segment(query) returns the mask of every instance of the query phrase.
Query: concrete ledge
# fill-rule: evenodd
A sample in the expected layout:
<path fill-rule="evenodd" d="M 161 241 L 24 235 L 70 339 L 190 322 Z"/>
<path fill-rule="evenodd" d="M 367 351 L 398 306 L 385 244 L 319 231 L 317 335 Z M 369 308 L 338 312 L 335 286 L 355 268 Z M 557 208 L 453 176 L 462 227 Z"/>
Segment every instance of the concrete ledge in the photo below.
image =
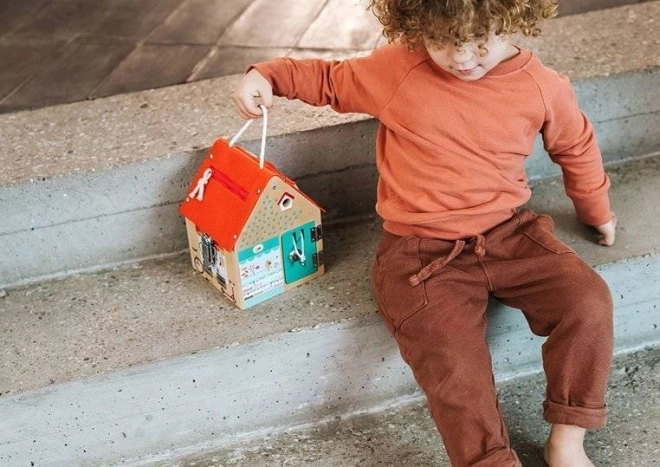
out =
<path fill-rule="evenodd" d="M 417 397 L 416 388 L 393 343 L 380 322 L 369 288 L 369 271 L 380 228 L 374 221 L 329 229 L 326 238 L 328 273 L 319 279 L 244 312 L 235 308 L 191 269 L 184 255 L 12 290 L 1 300 L 3 325 L 0 346 L 7 354 L 0 362 L 0 421 L 7 426 L 0 444 L 0 460 L 16 463 L 36 461 L 40 464 L 107 463 L 153 458 L 154 454 L 191 447 L 220 446 L 224 441 L 361 410 L 375 409 L 402 395 Z M 660 169 L 660 156 L 632 161 L 612 168 L 613 202 L 620 221 L 619 237 L 613 249 L 593 245 L 590 230 L 576 222 L 558 180 L 550 179 L 537 183 L 531 208 L 555 216 L 558 234 L 596 268 L 610 285 L 615 300 L 616 352 L 626 352 L 660 342 L 658 317 L 660 268 L 660 221 L 655 215 Z M 520 313 L 497 305 L 491 309 L 488 334 L 498 381 L 503 381 L 538 371 L 541 339 L 533 337 Z"/>
<path fill-rule="evenodd" d="M 2 328 L 0 347 L 5 349 L 6 357 L 0 360 L 0 394 L 37 388 L 151 361 L 249 342 L 277 333 L 367 317 L 376 311 L 369 287 L 371 264 L 381 228 L 377 220 L 327 228 L 324 242 L 328 272 L 321 278 L 264 303 L 251 312 L 241 312 L 192 270 L 186 253 L 89 274 L 12 289 L 0 301 Z M 562 194 L 563 188 L 558 179 L 546 179 L 536 184 L 530 208 L 551 214 L 556 221 L 558 234 L 592 265 L 624 264 L 626 260 L 660 254 L 660 220 L 657 215 L 657 188 L 660 184 L 660 160 L 659 156 L 632 161 L 609 169 L 612 182 L 612 205 L 619 219 L 617 242 L 611 249 L 593 244 L 594 233 L 576 221 L 570 201 Z M 652 277 L 655 271 L 646 267 L 644 274 Z"/>
<path fill-rule="evenodd" d="M 377 316 L 266 337 L 248 344 L 188 356 L 94 378 L 46 388 L 0 399 L 0 416 L 7 428 L 0 444 L 0 459 L 16 465 L 32 462 L 39 465 L 140 463 L 144 460 L 164 459 L 206 448 L 219 446 L 242 437 L 264 435 L 335 416 L 381 409 L 389 402 L 406 396 L 419 398 L 419 393 L 409 370 L 400 358 L 395 345 Z M 658 317 L 653 311 L 660 302 L 660 290 L 653 286 L 659 281 L 660 257 L 656 255 L 608 265 L 598 269 L 615 293 L 617 352 L 621 353 L 660 343 Z M 540 338 L 532 337 L 521 314 L 499 306 L 492 312 L 488 334 L 497 378 L 499 382 L 540 371 Z"/>
<path fill-rule="evenodd" d="M 174 252 L 185 248 L 185 230 L 175 209 L 205 149 L 217 136 L 233 134 L 241 123 L 230 105 L 228 97 L 238 77 L 234 76 L 180 86 L 0 116 L 0 165 L 0 210 L 6 217 L 0 228 L 0 250 L 7 252 L 0 259 L 0 287 L 12 287 L 70 273 Z M 611 163 L 660 150 L 660 67 L 652 19 L 660 14 L 660 1 L 551 20 L 545 36 L 528 44 L 537 49 L 546 63 L 570 74 L 581 103 L 596 125 L 605 159 Z M 326 222 L 373 212 L 376 173 L 373 160 L 374 121 L 358 115 L 337 115 L 327 109 L 319 109 L 281 100 L 271 122 L 268 153 L 271 160 L 328 210 Z M 528 166 L 532 179 L 557 173 L 538 147 Z M 257 127 L 246 138 L 246 147 L 256 148 Z M 604 47 L 602 33 L 611 29 L 613 41 Z M 633 41 L 629 37 L 647 37 L 645 41 Z"/>
<path fill-rule="evenodd" d="M 418 398 L 390 401 L 382 410 L 361 412 L 344 416 L 336 416 L 301 427 L 292 427 L 281 433 L 269 433 L 261 436 L 199 445 L 189 450 L 170 451 L 141 460 L 144 464 L 166 467 L 167 465 L 196 466 L 316 465 L 327 467 L 340 467 L 362 465 L 379 465 L 417 467 L 450 467 L 449 462 L 421 393 Z M 657 424 L 660 419 L 660 393 L 657 389 L 657 363 L 660 356 L 659 348 L 616 357 L 608 393 L 608 428 L 587 434 L 586 449 L 595 466 L 643 466 L 652 465 L 658 454 Z M 528 378 L 498 384 L 498 398 L 513 446 L 525 467 L 540 467 L 545 465 L 542 459 L 542 447 L 546 439 L 549 426 L 542 419 L 541 405 L 545 391 L 545 377 L 541 374 Z"/>
<path fill-rule="evenodd" d="M 238 76 L 232 76 L 188 84 L 11 114 L 0 115 L 0 163 L 4 170 L 0 174 L 0 186 L 106 168 L 168 157 L 208 147 L 216 137 L 235 133 L 241 122 L 228 101 Z M 519 40 L 521 44 L 538 52 L 545 64 L 567 74 L 573 81 L 578 81 L 639 71 L 660 66 L 660 40 L 657 36 L 655 19 L 660 16 L 660 1 L 656 1 L 554 19 L 546 23 L 543 34 L 540 38 Z M 337 115 L 332 112 L 282 100 L 277 103 L 278 113 L 270 120 L 270 136 L 297 133 L 365 119 L 355 115 Z M 655 89 L 649 87 L 639 91 L 639 97 L 655 109 L 653 100 L 644 93 Z M 255 128 L 252 137 L 256 138 L 258 133 Z"/>

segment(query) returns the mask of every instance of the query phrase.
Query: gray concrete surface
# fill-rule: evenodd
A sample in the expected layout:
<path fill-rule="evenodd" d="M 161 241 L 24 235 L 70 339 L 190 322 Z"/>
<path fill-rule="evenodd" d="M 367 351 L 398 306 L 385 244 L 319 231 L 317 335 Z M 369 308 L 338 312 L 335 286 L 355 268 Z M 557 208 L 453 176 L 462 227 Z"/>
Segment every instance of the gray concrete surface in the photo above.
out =
<path fill-rule="evenodd" d="M 0 400 L 2 436 L 0 460 L 13 465 L 87 465 L 172 463 L 173 459 L 225 448 L 227 444 L 243 440 L 243 449 L 248 452 L 261 444 L 258 440 L 269 435 L 312 426 L 319 421 L 326 422 L 352 414 L 388 412 L 388 408 L 419 397 L 415 384 L 382 326 L 355 322 L 341 327 L 333 326 L 287 334 L 218 352 L 203 353 L 21 394 Z M 645 418 L 637 422 L 647 430 L 646 436 L 634 440 L 640 464 L 602 464 L 607 465 L 653 465 L 652 449 L 657 449 L 659 413 L 653 403 L 657 402 L 658 372 L 657 353 L 648 361 L 649 369 L 638 376 L 643 385 L 656 389 L 654 399 L 643 400 L 651 410 L 642 415 L 642 409 L 635 405 L 633 413 Z M 490 335 L 494 356 L 501 356 L 505 339 L 515 341 L 510 334 L 504 336 Z M 619 387 L 619 401 L 629 402 L 638 387 Z M 540 399 L 535 404 L 526 404 L 520 409 L 529 417 L 530 411 L 540 413 Z M 294 461 L 283 465 L 296 465 L 297 444 L 284 441 Z M 345 458 L 347 453 L 335 445 L 330 458 Z M 500 371 L 501 360 L 494 362 L 499 381 L 507 382 Z M 518 343 L 514 350 L 529 352 L 531 346 Z M 539 399 L 543 391 L 537 387 L 528 391 Z M 602 446 L 611 456 L 617 440 L 612 440 L 613 445 Z M 626 371 L 634 375 L 640 369 L 632 367 Z M 626 436 L 617 426 L 611 431 Z M 418 452 L 423 457 L 438 451 Z M 322 450 L 333 450 L 327 444 Z M 504 400 L 509 399 L 504 388 Z"/>
<path fill-rule="evenodd" d="M 319 421 L 311 426 L 287 430 L 283 433 L 270 433 L 255 439 L 229 441 L 223 448 L 162 461 L 152 458 L 150 465 L 188 467 L 321 465 L 329 467 L 365 466 L 449 467 L 449 462 L 421 394 L 413 394 L 409 399 L 403 398 L 374 413 L 360 413 L 346 414 Z M 597 467 L 651 467 L 657 465 L 660 459 L 660 348 L 656 348 L 617 357 L 608 390 L 609 422 L 605 429 L 587 433 L 586 449 Z M 540 374 L 535 376 L 499 384 L 498 391 L 502 410 L 515 448 L 524 467 L 544 467 L 542 448 L 548 433 L 548 426 L 542 419 L 540 407 L 544 392 L 544 379 Z"/>
<path fill-rule="evenodd" d="M 186 253 L 89 274 L 12 289 L 0 301 L 0 393 L 7 394 L 64 382 L 147 362 L 245 343 L 277 333 L 371 316 L 376 310 L 369 289 L 370 266 L 380 232 L 379 221 L 371 220 L 327 229 L 325 240 L 327 273 L 319 279 L 260 305 L 252 312 L 240 312 L 193 272 Z M 556 219 L 558 234 L 591 264 L 599 266 L 614 265 L 624 270 L 627 263 L 655 259 L 660 251 L 660 221 L 656 214 L 660 181 L 660 155 L 609 168 L 612 184 L 612 203 L 619 220 L 617 243 L 613 248 L 603 248 L 592 243 L 594 233 L 575 220 L 571 205 L 556 178 L 536 183 L 530 208 L 548 213 Z M 618 299 L 626 306 L 635 307 L 635 288 L 650 294 L 656 293 L 657 271 L 645 265 L 639 273 L 650 285 L 646 288 L 622 281 Z M 650 309 L 648 319 L 658 316 Z"/>
<path fill-rule="evenodd" d="M 380 321 L 368 287 L 369 268 L 379 229 L 377 221 L 329 229 L 326 236 L 328 274 L 319 279 L 244 313 L 234 308 L 200 277 L 194 274 L 183 255 L 13 290 L 0 300 L 3 356 L 0 407 L 0 459 L 20 463 L 34 461 L 41 465 L 160 462 L 223 446 L 224 442 L 276 432 L 340 414 L 382 409 L 402 395 L 414 396 L 417 388 Z M 559 234 L 597 268 L 612 288 L 615 303 L 616 349 L 622 353 L 660 343 L 657 307 L 660 302 L 658 238 L 660 222 L 655 215 L 660 157 L 632 161 L 612 170 L 614 208 L 620 215 L 620 233 L 616 247 L 604 248 L 591 243 L 594 234 L 577 223 L 556 179 L 538 183 L 531 208 L 556 215 Z M 520 313 L 495 305 L 491 311 L 488 334 L 498 381 L 507 381 L 539 370 L 539 350 L 542 340 L 531 336 Z"/>
<path fill-rule="evenodd" d="M 165 460 L 221 446 L 226 442 L 247 437 L 253 438 L 345 414 L 383 410 L 403 395 L 413 396 L 417 390 L 409 371 L 400 358 L 394 344 L 377 317 L 368 317 L 334 325 L 322 325 L 271 336 L 244 344 L 182 357 L 4 397 L 0 401 L 1 428 L 0 459 L 15 465 L 92 465 L 121 463 L 128 464 Z M 651 310 L 660 300 L 652 285 L 657 283 L 657 276 L 645 278 L 645 271 L 658 269 L 659 258 L 643 259 L 644 264 L 608 267 L 600 270 L 615 293 L 617 352 L 660 344 L 657 317 Z M 532 338 L 520 314 L 498 307 L 491 316 L 489 336 L 498 381 L 507 381 L 540 370 L 539 360 L 541 339 Z M 628 289 L 633 282 L 647 293 Z M 657 384 L 657 374 L 645 382 Z M 652 419 L 657 424 L 657 412 Z"/>
<path fill-rule="evenodd" d="M 176 207 L 205 149 L 217 136 L 233 134 L 241 123 L 227 101 L 237 77 L 228 77 L 169 88 L 28 112 L 0 115 L 0 162 L 5 170 L 0 173 L 0 212 L 7 213 L 0 227 L 0 248 L 7 253 L 0 258 L 0 289 L 79 271 L 178 251 L 185 246 L 185 238 Z M 568 60 L 563 66 L 571 67 L 578 97 L 595 124 L 606 160 L 611 162 L 652 153 L 660 149 L 660 137 L 656 129 L 660 126 L 660 73 L 655 39 L 653 17 L 660 14 L 660 1 L 556 19 L 544 39 L 533 43 L 542 44 L 550 62 Z M 374 122 L 358 115 L 339 116 L 328 110 L 311 108 L 302 104 L 280 101 L 271 119 L 268 156 L 283 171 L 298 181 L 301 188 L 327 209 L 326 222 L 373 211 L 376 174 L 373 159 Z M 538 145 L 535 155 L 530 161 L 529 172 L 533 178 L 556 173 Z M 615 22 L 612 47 L 593 49 L 593 43 L 602 43 L 601 31 Z M 624 32 L 650 38 L 639 43 L 624 39 Z M 565 47 L 566 37 L 577 38 L 572 50 Z M 253 149 L 256 127 L 245 145 Z M 575 64 L 568 59 L 577 55 L 582 59 Z"/>
<path fill-rule="evenodd" d="M 236 76 L 38 110 L 0 115 L 0 252 L 0 287 L 23 282 L 32 285 L 0 291 L 0 465 L 95 465 L 119 462 L 134 464 L 237 465 L 345 464 L 355 459 L 405 465 L 443 465 L 441 449 L 428 427 L 410 421 L 423 416 L 414 384 L 378 320 L 368 288 L 369 267 L 379 228 L 376 220 L 331 227 L 326 242 L 329 270 L 326 276 L 246 313 L 235 309 L 191 270 L 186 256 L 175 253 L 186 243 L 175 205 L 205 149 L 217 136 L 231 134 L 240 124 L 226 101 Z M 609 168 L 614 183 L 613 202 L 621 224 L 616 248 L 604 249 L 588 242 L 594 234 L 577 223 L 556 179 L 535 183 L 532 208 L 555 215 L 560 235 L 600 270 L 616 294 L 617 350 L 623 353 L 658 343 L 658 197 L 659 167 L 658 150 L 658 41 L 655 28 L 660 2 L 655 2 L 552 20 L 543 40 L 532 42 L 546 63 L 571 75 L 587 113 L 596 121 L 607 161 L 632 160 Z M 290 102 L 277 102 L 280 119 L 272 119 L 270 149 L 277 164 L 330 209 L 328 219 L 339 222 L 370 207 L 374 177 L 370 139 L 375 123 L 360 116 L 342 116 Z M 619 424 L 589 440 L 603 465 L 654 465 L 657 458 L 657 400 L 657 353 L 650 351 L 619 366 L 611 391 L 621 408 Z M 532 461 L 541 435 L 515 421 L 530 419 L 528 394 L 539 394 L 538 384 L 508 381 L 538 370 L 538 339 L 531 339 L 518 313 L 494 306 L 489 330 L 499 382 L 513 385 L 501 393 L 511 406 L 514 437 Z M 18 49 L 0 32 L 0 50 L 23 54 L 64 52 L 57 34 L 68 34 L 68 23 L 44 24 L 47 14 L 35 22 L 52 28 L 53 50 L 36 39 L 31 48 Z M 111 73 L 132 78 L 142 73 L 136 64 L 157 62 L 157 46 L 144 44 Z M 160 41 L 185 31 L 183 18 L 202 3 L 187 0 L 152 34 Z M 197 65 L 190 80 L 202 78 L 207 65 L 237 53 L 236 45 L 217 43 Z M 293 447 L 282 437 L 258 445 L 258 439 L 311 423 L 320 420 L 325 424 L 299 433 Z M 53 57 L 93 57 L 99 46 L 68 38 L 71 49 Z M 556 173 L 538 152 L 529 165 L 533 178 Z M 38 91 L 38 82 L 53 82 L 46 70 L 21 82 L 20 89 Z M 151 256 L 156 259 L 83 275 L 66 276 L 74 272 L 107 267 Z M 312 24 L 299 44 L 323 41 L 323 28 Z M 32 6 L 57 3 L 39 0 L 7 4 L 29 16 Z M 174 59 L 182 50 L 195 60 L 203 46 L 171 49 Z M 369 45 L 369 36 L 338 33 L 337 37 Z M 356 51 L 314 50 L 331 59 Z M 125 84 L 112 77 L 103 80 L 115 93 Z M 107 28 L 115 19 L 109 14 L 97 19 Z M 398 407 L 393 419 L 384 418 L 391 403 Z M 331 23 L 333 18 L 320 9 L 318 18 Z M 357 191 L 345 181 L 360 182 L 364 191 Z M 397 449 L 410 441 L 418 450 Z M 388 425 L 371 432 L 376 420 Z M 341 0 L 326 2 L 326 6 L 345 5 Z M 366 418 L 354 417 L 365 411 L 375 412 Z M 307 48 L 286 53 L 307 55 Z M 168 9 L 175 0 L 158 3 Z M 246 145 L 254 145 L 256 129 Z"/>

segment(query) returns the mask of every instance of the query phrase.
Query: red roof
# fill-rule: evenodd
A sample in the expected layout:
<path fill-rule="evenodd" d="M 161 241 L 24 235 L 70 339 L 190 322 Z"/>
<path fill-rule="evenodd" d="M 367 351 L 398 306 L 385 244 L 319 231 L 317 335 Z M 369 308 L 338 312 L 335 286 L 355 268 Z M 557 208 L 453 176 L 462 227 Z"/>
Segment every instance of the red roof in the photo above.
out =
<path fill-rule="evenodd" d="M 198 230 L 209 235 L 224 251 L 233 251 L 235 243 L 261 194 L 272 177 L 279 177 L 299 192 L 294 182 L 282 174 L 270 163 L 266 162 L 263 168 L 259 168 L 259 158 L 238 146 L 229 147 L 227 139 L 218 139 L 213 145 L 208 155 L 199 168 L 187 192 L 187 198 L 180 206 L 181 214 L 195 224 Z"/>

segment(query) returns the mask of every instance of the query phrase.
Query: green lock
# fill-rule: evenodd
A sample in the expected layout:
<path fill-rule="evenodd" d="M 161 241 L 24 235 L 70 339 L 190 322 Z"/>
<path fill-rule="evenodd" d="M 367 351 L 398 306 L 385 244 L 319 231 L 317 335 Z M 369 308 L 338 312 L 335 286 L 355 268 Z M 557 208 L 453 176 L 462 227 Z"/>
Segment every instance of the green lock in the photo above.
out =
<path fill-rule="evenodd" d="M 318 266 L 316 224 L 312 221 L 286 232 L 282 234 L 281 239 L 282 254 L 284 270 L 285 282 L 290 284 L 300 280 L 318 271 Z"/>

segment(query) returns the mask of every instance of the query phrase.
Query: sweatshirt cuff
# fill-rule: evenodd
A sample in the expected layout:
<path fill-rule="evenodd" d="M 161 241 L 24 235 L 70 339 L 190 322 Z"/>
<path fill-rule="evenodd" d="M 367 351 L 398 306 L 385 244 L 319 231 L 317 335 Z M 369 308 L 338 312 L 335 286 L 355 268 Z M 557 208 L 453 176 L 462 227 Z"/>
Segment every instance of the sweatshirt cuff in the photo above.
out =
<path fill-rule="evenodd" d="M 573 199 L 573 202 L 578 219 L 586 225 L 595 226 L 603 225 L 612 220 L 613 216 L 611 209 L 608 195 L 606 193 L 598 198 L 578 199 Z"/>
<path fill-rule="evenodd" d="M 283 59 L 274 59 L 272 60 L 249 65 L 246 70 L 246 73 L 255 68 L 272 86 L 274 95 L 291 98 L 287 95 L 287 90 L 281 88 L 283 83 L 287 83 L 287 80 L 276 74 L 279 70 L 277 66 L 277 62 Z"/>

